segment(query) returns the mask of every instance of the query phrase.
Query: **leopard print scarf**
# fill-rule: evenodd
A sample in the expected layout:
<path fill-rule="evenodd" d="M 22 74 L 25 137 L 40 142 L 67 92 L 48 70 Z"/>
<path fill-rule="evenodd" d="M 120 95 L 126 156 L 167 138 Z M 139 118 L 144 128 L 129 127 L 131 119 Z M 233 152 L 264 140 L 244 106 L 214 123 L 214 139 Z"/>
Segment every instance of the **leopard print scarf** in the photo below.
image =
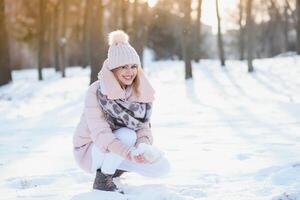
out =
<path fill-rule="evenodd" d="M 120 99 L 113 100 L 109 99 L 101 91 L 100 86 L 97 91 L 97 98 L 101 108 L 105 115 L 105 118 L 113 131 L 122 127 L 127 127 L 136 131 L 142 128 L 149 122 L 152 111 L 152 103 L 146 103 L 134 102 L 126 100 Z"/>

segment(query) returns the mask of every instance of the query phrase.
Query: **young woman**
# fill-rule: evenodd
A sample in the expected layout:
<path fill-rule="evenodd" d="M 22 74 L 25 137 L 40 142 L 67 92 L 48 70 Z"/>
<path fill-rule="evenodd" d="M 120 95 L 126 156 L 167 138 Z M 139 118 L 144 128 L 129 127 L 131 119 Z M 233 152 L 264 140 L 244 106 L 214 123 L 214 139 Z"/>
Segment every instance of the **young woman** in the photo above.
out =
<path fill-rule="evenodd" d="M 129 43 L 129 38 L 127 34 L 120 30 L 109 33 L 109 45 L 108 55 L 98 75 L 99 80 L 90 85 L 86 95 L 83 113 L 74 135 L 73 139 L 75 159 L 81 168 L 90 173 L 96 173 L 96 177 L 92 188 L 107 191 L 117 191 L 118 189 L 112 179 L 121 175 L 124 171 L 135 172 L 144 176 L 153 177 L 158 177 L 166 174 L 169 170 L 169 162 L 162 156 L 157 156 L 154 160 L 150 160 L 148 156 L 141 151 L 137 151 L 142 143 L 152 145 L 153 141 L 150 124 L 152 105 L 154 98 L 154 91 L 149 82 L 146 78 L 141 68 L 140 58 L 135 50 Z"/>

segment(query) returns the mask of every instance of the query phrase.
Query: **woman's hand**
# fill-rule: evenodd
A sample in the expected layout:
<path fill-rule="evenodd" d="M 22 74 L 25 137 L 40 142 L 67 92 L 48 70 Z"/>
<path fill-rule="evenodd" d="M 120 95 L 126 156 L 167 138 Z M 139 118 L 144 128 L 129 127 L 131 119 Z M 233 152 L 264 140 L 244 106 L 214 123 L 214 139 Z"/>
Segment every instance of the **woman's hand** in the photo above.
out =
<path fill-rule="evenodd" d="M 138 163 L 142 163 L 144 164 L 149 163 L 146 159 L 143 152 L 139 152 L 136 147 L 132 147 L 128 154 L 127 159 Z"/>
<path fill-rule="evenodd" d="M 133 156 L 133 160 L 138 163 L 143 163 L 144 164 L 149 163 L 145 158 L 143 154 L 139 154 L 141 155 Z"/>

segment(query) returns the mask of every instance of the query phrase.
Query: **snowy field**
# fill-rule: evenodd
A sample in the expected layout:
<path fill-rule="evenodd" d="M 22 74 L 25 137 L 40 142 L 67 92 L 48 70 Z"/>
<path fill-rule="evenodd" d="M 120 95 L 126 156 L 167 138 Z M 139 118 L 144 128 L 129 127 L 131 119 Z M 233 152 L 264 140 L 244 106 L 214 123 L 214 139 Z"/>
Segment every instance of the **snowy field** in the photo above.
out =
<path fill-rule="evenodd" d="M 157 179 L 150 179 L 128 172 L 117 182 L 133 200 L 192 200 L 196 199 L 209 200 L 300 200 L 300 57 L 291 56 L 259 60 L 254 61 L 256 72 L 252 74 L 247 73 L 246 63 L 238 61 L 228 61 L 226 69 L 222 68 L 214 60 L 205 60 L 198 64 L 193 64 L 194 80 L 185 81 L 183 62 L 174 61 L 152 62 L 146 61 L 145 70 L 156 91 L 156 99 L 152 119 L 153 132 L 155 145 L 162 149 L 170 161 L 172 169 L 168 176 Z M 78 68 L 67 69 L 67 78 L 63 79 L 51 69 L 44 70 L 45 81 L 37 81 L 37 70 L 13 71 L 14 83 L 0 88 L 0 198 L 6 200 L 18 199 L 27 200 L 70 200 L 74 195 L 91 191 L 94 175 L 87 174 L 77 167 L 72 154 L 72 136 L 82 111 L 84 98 L 89 81 L 89 70 Z"/>

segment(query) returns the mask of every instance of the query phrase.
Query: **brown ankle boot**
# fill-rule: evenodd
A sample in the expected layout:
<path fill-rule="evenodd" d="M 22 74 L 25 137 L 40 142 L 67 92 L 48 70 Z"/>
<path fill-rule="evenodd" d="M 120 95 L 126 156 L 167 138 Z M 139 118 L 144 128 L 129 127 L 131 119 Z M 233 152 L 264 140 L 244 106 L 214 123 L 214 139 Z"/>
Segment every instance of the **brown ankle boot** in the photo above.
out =
<path fill-rule="evenodd" d="M 126 171 L 117 169 L 114 174 L 113 177 L 114 178 L 120 177 L 123 173 L 128 172 Z"/>
<path fill-rule="evenodd" d="M 101 190 L 106 191 L 117 191 L 118 189 L 116 185 L 114 184 L 113 179 L 113 175 L 106 174 L 102 173 L 100 169 L 98 169 L 96 175 L 93 185 L 93 189 Z"/>

